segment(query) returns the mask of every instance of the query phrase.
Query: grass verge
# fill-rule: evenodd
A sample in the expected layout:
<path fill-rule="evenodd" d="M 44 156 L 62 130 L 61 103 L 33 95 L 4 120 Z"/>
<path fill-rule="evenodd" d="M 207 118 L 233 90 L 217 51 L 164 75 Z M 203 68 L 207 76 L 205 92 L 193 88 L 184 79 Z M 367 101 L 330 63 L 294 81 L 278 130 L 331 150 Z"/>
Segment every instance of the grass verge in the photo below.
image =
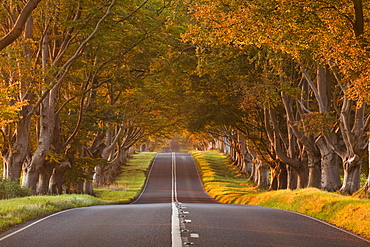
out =
<path fill-rule="evenodd" d="M 106 202 L 97 198 L 87 195 L 81 195 L 74 194 L 70 195 L 46 196 L 33 196 L 18 198 L 8 199 L 4 200 L 0 200 L 0 231 L 2 231 L 9 227 L 19 224 L 28 220 L 32 219 L 63 210 L 72 208 L 96 205 L 100 205 L 107 204 Z"/>
<path fill-rule="evenodd" d="M 121 174 L 114 183 L 110 185 L 97 188 L 94 188 L 94 193 L 95 191 L 97 197 L 108 202 L 112 204 L 116 204 L 129 203 L 139 195 L 145 182 L 147 173 L 151 163 L 156 153 L 150 152 L 144 152 L 136 154 L 131 158 L 127 162 L 125 166 L 123 166 Z"/>
<path fill-rule="evenodd" d="M 19 198 L 0 200 L 0 232 L 5 230 L 8 228 L 24 222 L 28 220 L 33 219 L 63 210 L 72 208 L 119 203 L 128 203 L 140 193 L 142 187 L 145 182 L 147 169 L 148 170 L 155 153 L 140 153 L 134 155 L 122 169 L 122 173 L 116 182 L 112 185 L 107 187 L 94 189 L 98 197 L 94 197 L 89 195 L 81 195 L 73 194 L 69 195 L 47 196 L 31 196 Z"/>
<path fill-rule="evenodd" d="M 317 218 L 355 233 L 366 238 L 370 239 L 370 200 L 355 198 L 327 192 L 312 188 L 296 190 L 261 191 L 246 181 L 246 178 L 240 175 L 234 167 L 232 167 L 231 162 L 226 156 L 217 152 L 209 151 L 206 152 L 195 151 L 191 152 L 197 163 L 201 172 L 204 186 L 206 191 L 214 198 L 220 202 L 226 203 L 255 205 L 294 211 Z"/>

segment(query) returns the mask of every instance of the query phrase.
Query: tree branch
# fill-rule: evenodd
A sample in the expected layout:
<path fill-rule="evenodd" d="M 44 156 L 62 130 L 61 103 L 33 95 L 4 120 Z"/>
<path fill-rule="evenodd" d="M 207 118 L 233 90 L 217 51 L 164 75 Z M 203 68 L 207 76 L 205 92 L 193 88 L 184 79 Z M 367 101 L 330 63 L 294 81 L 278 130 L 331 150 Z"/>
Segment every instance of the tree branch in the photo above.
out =
<path fill-rule="evenodd" d="M 122 22 L 130 18 L 131 17 L 143 7 L 149 0 L 145 0 L 147 1 L 144 1 L 141 5 L 128 15 L 127 16 L 120 19 L 121 20 L 116 21 L 116 23 Z"/>
<path fill-rule="evenodd" d="M 0 39 L 0 51 L 4 49 L 12 43 L 22 34 L 25 24 L 26 23 L 28 18 L 31 14 L 32 12 L 37 6 L 41 0 L 29 0 L 26 4 L 22 10 L 15 23 L 13 27 L 4 37 Z"/>
<path fill-rule="evenodd" d="M 314 93 L 316 99 L 319 105 L 319 108 L 320 112 L 324 112 L 325 110 L 324 105 L 322 101 L 319 93 L 315 85 L 311 79 L 311 78 L 308 74 L 306 70 L 307 69 L 302 68 L 302 72 L 304 77 L 305 77 L 307 81 Z"/>

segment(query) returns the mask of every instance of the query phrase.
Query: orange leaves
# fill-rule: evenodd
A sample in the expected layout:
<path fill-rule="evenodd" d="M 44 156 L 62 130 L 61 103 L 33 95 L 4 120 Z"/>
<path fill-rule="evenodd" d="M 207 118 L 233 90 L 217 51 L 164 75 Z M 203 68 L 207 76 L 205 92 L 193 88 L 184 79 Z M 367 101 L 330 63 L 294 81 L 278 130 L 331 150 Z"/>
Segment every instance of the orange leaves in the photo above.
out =
<path fill-rule="evenodd" d="M 364 104 L 370 104 L 370 68 L 366 69 L 368 70 L 363 71 L 359 77 L 354 80 L 347 91 L 347 95 L 348 94 L 350 99 L 357 101 L 357 107 L 361 107 Z"/>
<path fill-rule="evenodd" d="M 275 52 L 281 52 L 290 56 L 299 63 L 309 63 L 330 64 L 337 69 L 343 80 L 350 84 L 355 83 L 348 92 L 353 98 L 362 102 L 368 102 L 368 65 L 370 61 L 370 57 L 368 45 L 369 35 L 365 27 L 363 31 L 360 27 L 368 25 L 370 3 L 363 1 L 358 2 L 339 0 L 318 1 L 304 0 L 299 1 L 287 0 L 267 1 L 263 0 L 250 1 L 200 0 L 187 6 L 194 18 L 193 24 L 189 26 L 188 32 L 182 36 L 183 40 L 203 46 L 208 46 L 218 48 L 228 46 L 237 46 L 243 50 L 252 45 L 260 48 L 264 47 Z"/>
<path fill-rule="evenodd" d="M 15 122 L 18 118 L 18 114 L 22 107 L 23 106 L 27 104 L 27 101 L 19 101 L 15 100 L 15 98 L 11 96 L 12 92 L 14 92 L 18 83 L 16 83 L 7 87 L 7 86 L 0 87 L 0 127 L 3 127 L 10 123 Z"/>

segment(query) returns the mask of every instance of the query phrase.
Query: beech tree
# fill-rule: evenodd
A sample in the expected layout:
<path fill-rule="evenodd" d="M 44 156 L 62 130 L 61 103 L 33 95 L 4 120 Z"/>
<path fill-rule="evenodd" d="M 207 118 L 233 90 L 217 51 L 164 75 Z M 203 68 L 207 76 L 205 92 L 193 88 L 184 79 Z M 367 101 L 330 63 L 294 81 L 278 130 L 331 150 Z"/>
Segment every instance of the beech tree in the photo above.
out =
<path fill-rule="evenodd" d="M 62 184 L 68 180 L 70 191 L 93 194 L 92 187 L 94 168 L 104 167 L 100 182 L 111 178 L 123 162 L 128 149 L 143 136 L 144 129 L 151 129 L 142 121 L 148 117 L 147 106 L 142 107 L 138 104 L 139 100 L 131 97 L 130 90 L 149 72 L 150 60 L 142 55 L 151 49 L 144 50 L 143 42 L 161 31 L 165 19 L 160 15 L 168 7 L 166 2 L 155 1 L 148 6 L 148 1 L 133 2 L 129 5 L 120 1 L 111 1 L 107 3 L 87 2 L 80 1 L 76 4 L 69 1 L 55 2 L 46 0 L 34 13 L 36 24 L 30 16 L 26 29 L 25 37 L 13 46 L 4 50 L 4 54 L 9 57 L 8 65 L 3 67 L 3 80 L 19 81 L 20 95 L 30 103 L 20 110 L 21 117 L 16 124 L 17 132 L 8 125 L 4 136 L 13 138 L 3 138 L 8 142 L 3 148 L 3 156 L 7 177 L 18 180 L 23 166 L 23 185 L 29 187 L 39 194 L 62 193 Z M 22 49 L 22 42 L 27 44 L 26 49 Z M 77 172 L 73 175 L 67 170 Z M 63 176 L 67 172 L 68 178 Z"/>
<path fill-rule="evenodd" d="M 194 22 L 190 25 L 188 33 L 184 37 L 195 45 L 208 47 L 235 46 L 246 52 L 249 46 L 265 47 L 272 52 L 286 54 L 292 58 L 295 63 L 296 74 L 301 74 L 302 79 L 298 85 L 308 84 L 302 88 L 307 93 L 313 92 L 314 98 L 296 98 L 288 97 L 282 90 L 282 100 L 286 113 L 284 114 L 290 118 L 287 128 L 291 130 L 290 135 L 294 134 L 308 152 L 314 155 L 317 148 L 321 153 L 321 174 L 322 178 L 321 187 L 327 190 L 333 191 L 338 189 L 339 174 L 335 161 L 336 155 L 342 158 L 345 176 L 341 192 L 346 193 L 352 193 L 359 188 L 359 169 L 362 163 L 361 158 L 367 145 L 365 134 L 368 128 L 365 100 L 366 94 L 359 94 L 355 88 L 359 85 L 367 85 L 361 79 L 366 73 L 366 68 L 360 65 L 360 61 L 366 61 L 368 53 L 364 49 L 366 42 L 364 27 L 367 6 L 361 1 L 346 2 L 330 1 L 323 2 L 311 1 L 257 1 L 253 2 L 234 1 L 230 2 L 206 1 L 188 1 L 188 6 L 194 17 Z M 316 137 L 307 129 L 315 120 L 333 124 L 325 125 L 328 131 L 316 131 Z M 283 69 L 275 67 L 274 71 L 277 75 L 276 80 L 289 82 L 290 78 Z M 290 98 L 297 102 L 300 116 L 297 120 L 292 118 Z M 281 152 L 277 152 L 279 159 L 286 163 L 290 157 Z M 341 131 L 329 131 L 336 128 L 332 118 L 337 119 Z M 305 132 L 299 131 L 295 126 L 299 121 Z M 280 145 L 271 140 L 275 149 L 280 150 Z M 317 163 L 318 157 L 312 156 L 311 164 Z M 315 105 L 304 103 L 312 99 L 316 101 Z M 340 87 L 340 91 L 334 90 L 334 83 Z M 351 105 L 361 106 L 354 109 Z M 346 146 L 341 146 L 342 140 Z M 309 165 L 313 168 L 318 165 Z M 356 117 L 351 119 L 352 114 Z M 331 132 L 336 134 L 327 134 Z"/>
<path fill-rule="evenodd" d="M 8 1 L 3 1 L 2 5 L 6 11 L 10 18 L 8 18 L 5 25 L 3 23 L 3 32 L 7 33 L 0 39 L 0 51 L 4 49 L 16 40 L 21 35 L 28 20 L 32 12 L 42 0 L 29 0 L 23 7 L 19 6 L 23 9 L 18 13 L 13 12 L 19 7 L 12 3 L 8 4 Z"/>
<path fill-rule="evenodd" d="M 0 114 L 2 126 L 2 154 L 5 177 L 16 181 L 23 175 L 23 185 L 41 194 L 62 192 L 62 184 L 67 182 L 69 191 L 93 194 L 92 183 L 102 184 L 112 179 L 124 161 L 128 149 L 142 138 L 150 141 L 161 135 L 169 138 L 178 130 L 185 130 L 213 139 L 212 145 L 230 153 L 239 169 L 261 186 L 271 189 L 317 187 L 326 190 L 352 194 L 360 188 L 360 173 L 368 143 L 367 134 L 370 123 L 368 88 L 369 62 L 367 28 L 369 3 L 365 1 L 313 1 L 309 0 L 243 1 L 196 0 L 178 1 L 130 1 L 114 0 L 105 2 L 93 1 L 30 1 L 26 3 L 7 1 L 2 3 L 0 52 L 2 56 L 0 73 L 4 91 L 0 93 L 0 103 L 5 105 Z M 343 167 L 344 182 L 340 181 L 339 164 Z M 267 180 L 268 168 L 272 172 L 271 181 Z M 367 182 L 364 189 L 369 191 Z"/>

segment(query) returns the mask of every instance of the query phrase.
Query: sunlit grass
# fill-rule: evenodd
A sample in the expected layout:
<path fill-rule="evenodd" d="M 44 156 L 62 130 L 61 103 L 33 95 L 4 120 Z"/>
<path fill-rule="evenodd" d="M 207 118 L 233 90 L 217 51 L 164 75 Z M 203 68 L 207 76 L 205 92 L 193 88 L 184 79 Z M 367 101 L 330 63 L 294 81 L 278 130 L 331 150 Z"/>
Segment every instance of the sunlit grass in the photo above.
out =
<path fill-rule="evenodd" d="M 128 160 L 126 165 L 122 169 L 121 175 L 117 179 L 113 184 L 104 187 L 94 188 L 97 197 L 103 200 L 109 201 L 111 203 L 127 203 L 131 201 L 138 196 L 145 182 L 147 172 L 154 157 L 155 153 L 147 152 L 136 154 Z"/>
<path fill-rule="evenodd" d="M 35 218 L 66 209 L 95 205 L 102 205 L 108 203 L 104 201 L 89 195 L 80 195 L 74 194 L 72 195 L 46 196 L 34 196 L 19 198 L 8 199 L 4 200 L 0 200 L 0 232 L 8 227 L 21 223 L 27 220 Z"/>
<path fill-rule="evenodd" d="M 294 190 L 265 191 L 255 188 L 252 183 L 247 182 L 245 177 L 238 175 L 237 171 L 234 167 L 230 166 L 231 162 L 227 157 L 217 152 L 211 151 L 204 152 L 194 151 L 192 153 L 198 165 L 201 172 L 204 186 L 206 190 L 212 197 L 221 202 L 226 203 L 256 205 L 293 211 L 305 214 L 320 219 L 358 234 L 365 237 L 370 238 L 370 200 L 364 199 L 332 193 L 313 188 Z"/>

